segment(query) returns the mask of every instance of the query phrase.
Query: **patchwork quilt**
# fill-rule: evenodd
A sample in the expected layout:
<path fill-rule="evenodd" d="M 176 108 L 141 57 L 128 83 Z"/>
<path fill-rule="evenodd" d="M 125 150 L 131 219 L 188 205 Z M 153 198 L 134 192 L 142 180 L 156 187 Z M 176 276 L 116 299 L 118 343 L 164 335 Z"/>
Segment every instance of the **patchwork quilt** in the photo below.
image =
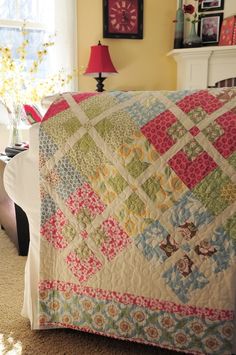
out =
<path fill-rule="evenodd" d="M 39 303 L 39 323 L 41 328 L 66 327 L 149 344 L 193 354 L 231 354 L 233 337 L 235 333 L 236 215 L 236 88 L 188 91 L 180 91 L 80 93 L 65 93 L 50 107 L 40 127 L 40 166 L 41 222 Z"/>

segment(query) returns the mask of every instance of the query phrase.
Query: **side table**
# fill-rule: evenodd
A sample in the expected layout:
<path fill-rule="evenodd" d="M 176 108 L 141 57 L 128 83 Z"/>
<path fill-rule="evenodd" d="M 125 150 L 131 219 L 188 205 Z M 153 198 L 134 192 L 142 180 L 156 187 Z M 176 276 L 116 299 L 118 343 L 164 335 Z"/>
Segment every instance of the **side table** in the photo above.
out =
<path fill-rule="evenodd" d="M 0 157 L 0 224 L 14 244 L 18 250 L 20 256 L 25 256 L 28 254 L 29 238 L 29 228 L 27 216 L 21 208 L 13 202 L 7 194 L 4 187 L 3 182 L 3 175 L 4 169 L 6 165 L 9 160 L 3 153 Z"/>

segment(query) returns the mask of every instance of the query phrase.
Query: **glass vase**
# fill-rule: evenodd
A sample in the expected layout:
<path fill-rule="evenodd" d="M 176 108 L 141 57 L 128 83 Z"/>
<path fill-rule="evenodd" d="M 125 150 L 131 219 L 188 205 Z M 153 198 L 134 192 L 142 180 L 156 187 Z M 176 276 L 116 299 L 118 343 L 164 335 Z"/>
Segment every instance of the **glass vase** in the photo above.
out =
<path fill-rule="evenodd" d="M 200 47 L 202 45 L 202 41 L 200 37 L 200 36 L 197 35 L 196 28 L 196 23 L 192 22 L 191 25 L 190 32 L 185 41 L 184 44 L 185 47 L 191 47 L 189 48 L 196 47 Z"/>
<path fill-rule="evenodd" d="M 174 39 L 174 47 L 175 49 L 184 47 L 183 46 L 184 27 L 184 17 L 183 4 L 183 0 L 179 0 L 177 12 L 176 10 L 175 30 Z"/>
<path fill-rule="evenodd" d="M 16 105 L 18 106 L 14 106 L 14 108 L 10 114 L 9 115 L 9 127 L 10 131 L 9 140 L 8 146 L 14 147 L 12 146 L 18 145 L 22 143 L 22 138 L 21 127 L 22 119 L 24 116 L 23 107 L 20 105 Z"/>

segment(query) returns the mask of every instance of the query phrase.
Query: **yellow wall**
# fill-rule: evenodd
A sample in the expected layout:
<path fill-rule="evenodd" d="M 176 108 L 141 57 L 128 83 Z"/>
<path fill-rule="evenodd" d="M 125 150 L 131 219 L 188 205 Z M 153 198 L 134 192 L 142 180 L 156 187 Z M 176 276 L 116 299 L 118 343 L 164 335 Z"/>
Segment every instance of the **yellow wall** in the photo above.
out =
<path fill-rule="evenodd" d="M 158 90 L 163 89 L 172 90 L 176 88 L 176 65 L 173 59 L 166 56 L 167 52 L 173 48 L 173 41 L 174 25 L 172 21 L 175 17 L 176 5 L 176 0 L 165 1 L 161 0 L 144 0 L 144 36 L 143 40 L 119 39 L 103 39 L 102 30 L 102 0 L 78 0 L 78 57 L 79 67 L 83 66 L 86 67 L 89 59 L 90 49 L 90 45 L 96 45 L 100 39 L 102 43 L 108 45 L 112 60 L 119 73 L 108 78 L 104 82 L 106 90 Z M 79 90 L 84 91 L 88 91 L 95 90 L 96 84 L 95 79 L 80 74 L 79 79 Z"/>

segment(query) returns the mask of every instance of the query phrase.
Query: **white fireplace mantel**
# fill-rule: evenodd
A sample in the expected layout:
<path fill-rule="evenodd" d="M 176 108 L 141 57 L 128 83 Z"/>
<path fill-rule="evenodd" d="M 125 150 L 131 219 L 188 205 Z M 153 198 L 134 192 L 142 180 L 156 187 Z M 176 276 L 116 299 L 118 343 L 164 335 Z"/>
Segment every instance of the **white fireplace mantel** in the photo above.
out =
<path fill-rule="evenodd" d="M 209 87 L 222 80 L 236 77 L 236 45 L 232 46 L 218 46 L 175 49 L 166 54 L 173 57 L 177 63 L 177 89 L 203 89 Z"/>

